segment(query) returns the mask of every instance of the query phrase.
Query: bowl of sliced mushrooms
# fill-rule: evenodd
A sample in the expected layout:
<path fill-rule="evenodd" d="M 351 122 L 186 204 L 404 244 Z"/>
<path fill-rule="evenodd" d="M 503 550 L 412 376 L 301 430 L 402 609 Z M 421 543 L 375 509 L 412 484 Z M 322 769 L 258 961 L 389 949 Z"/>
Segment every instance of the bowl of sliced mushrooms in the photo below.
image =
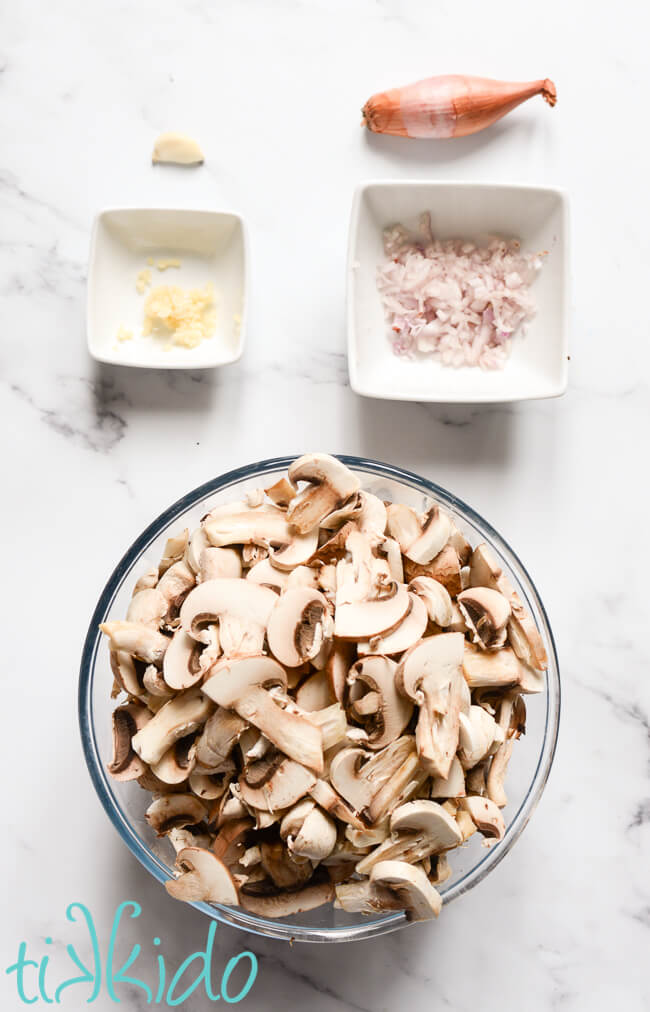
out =
<path fill-rule="evenodd" d="M 307 941 L 340 941 L 368 937 L 439 916 L 442 906 L 479 882 L 506 855 L 530 818 L 550 772 L 558 732 L 560 688 L 556 653 L 546 614 L 531 579 L 505 540 L 472 509 L 432 482 L 391 465 L 312 452 L 298 458 L 268 460 L 221 476 L 188 494 L 149 525 L 117 566 L 94 612 L 83 653 L 79 695 L 81 734 L 89 771 L 103 805 L 128 847 L 174 898 L 232 925 L 270 936 Z"/>

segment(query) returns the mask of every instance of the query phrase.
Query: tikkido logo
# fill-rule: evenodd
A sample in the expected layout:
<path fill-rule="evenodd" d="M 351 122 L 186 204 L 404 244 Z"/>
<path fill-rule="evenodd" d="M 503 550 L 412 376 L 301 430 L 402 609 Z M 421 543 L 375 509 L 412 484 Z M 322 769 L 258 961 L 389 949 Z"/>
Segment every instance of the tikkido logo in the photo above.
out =
<path fill-rule="evenodd" d="M 202 986 L 208 999 L 213 1003 L 221 999 L 227 1003 L 238 1003 L 248 995 L 257 977 L 258 964 L 255 955 L 249 951 L 243 951 L 229 960 L 222 972 L 219 993 L 213 991 L 213 950 L 217 923 L 210 921 L 205 948 L 189 955 L 180 965 L 168 982 L 168 969 L 160 947 L 162 939 L 155 937 L 153 941 L 156 970 L 155 988 L 144 980 L 127 974 L 142 952 L 142 946 L 136 943 L 119 970 L 115 968 L 115 952 L 122 915 L 127 912 L 130 918 L 137 919 L 143 911 L 136 901 L 125 901 L 119 905 L 114 916 L 104 965 L 97 933 L 90 910 L 81 903 L 72 903 L 66 909 L 66 919 L 73 924 L 84 923 L 92 952 L 92 967 L 85 965 L 72 943 L 65 946 L 68 957 L 80 973 L 54 983 L 49 954 L 38 960 L 28 958 L 27 942 L 20 942 L 17 960 L 4 972 L 15 977 L 18 997 L 25 1005 L 63 1003 L 67 998 L 79 1009 L 83 989 L 90 987 L 88 996 L 84 995 L 86 1004 L 98 1000 L 103 988 L 112 1002 L 119 1003 L 123 1000 L 118 995 L 119 985 L 123 985 L 123 997 L 128 999 L 135 987 L 146 996 L 146 1005 L 180 1006 Z M 235 994 L 231 977 L 241 962 L 242 967 L 235 977 L 241 981 L 243 971 L 248 970 L 248 976 Z M 179 990 L 187 973 L 185 990 Z M 47 937 L 44 944 L 53 945 L 52 938 Z M 193 980 L 190 976 L 191 970 L 198 973 Z"/>

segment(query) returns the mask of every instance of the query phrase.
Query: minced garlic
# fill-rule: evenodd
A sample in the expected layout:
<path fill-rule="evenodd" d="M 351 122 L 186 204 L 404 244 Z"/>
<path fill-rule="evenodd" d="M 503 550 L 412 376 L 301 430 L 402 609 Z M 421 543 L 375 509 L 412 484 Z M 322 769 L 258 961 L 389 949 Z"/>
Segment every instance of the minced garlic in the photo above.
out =
<path fill-rule="evenodd" d="M 133 337 L 133 331 L 127 328 L 121 324 L 116 335 L 117 342 L 123 342 L 131 340 Z"/>
<path fill-rule="evenodd" d="M 145 267 L 137 273 L 136 280 L 136 289 L 139 294 L 144 294 L 145 290 L 151 285 L 151 271 Z"/>
<path fill-rule="evenodd" d="M 178 286 L 159 286 L 152 289 L 145 301 L 143 335 L 154 335 L 168 337 L 173 345 L 189 348 L 193 348 L 214 335 L 216 324 L 215 295 L 212 284 L 208 284 L 203 288 L 186 290 Z"/>
<path fill-rule="evenodd" d="M 159 259 L 156 264 L 158 270 L 163 271 L 169 268 L 181 268 L 181 260 L 177 258 L 166 258 L 164 259 Z"/>

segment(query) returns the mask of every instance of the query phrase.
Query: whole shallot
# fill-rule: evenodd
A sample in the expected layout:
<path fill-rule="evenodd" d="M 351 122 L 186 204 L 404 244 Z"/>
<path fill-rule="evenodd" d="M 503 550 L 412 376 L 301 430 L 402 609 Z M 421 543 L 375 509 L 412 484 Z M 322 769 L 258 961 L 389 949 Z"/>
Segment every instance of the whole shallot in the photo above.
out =
<path fill-rule="evenodd" d="M 539 93 L 550 106 L 556 105 L 557 96 L 555 85 L 548 79 L 524 83 L 512 83 L 461 75 L 447 75 L 429 78 L 403 87 L 372 95 L 363 108 L 363 122 L 372 132 L 417 138 L 447 138 L 465 136 L 479 131 L 492 124 L 526 100 Z"/>

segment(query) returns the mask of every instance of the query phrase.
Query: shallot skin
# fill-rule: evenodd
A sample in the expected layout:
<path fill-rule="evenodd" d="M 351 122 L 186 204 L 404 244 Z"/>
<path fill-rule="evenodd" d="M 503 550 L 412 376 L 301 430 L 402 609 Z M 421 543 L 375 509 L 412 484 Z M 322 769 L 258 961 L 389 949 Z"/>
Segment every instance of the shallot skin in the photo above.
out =
<path fill-rule="evenodd" d="M 460 75 L 446 75 L 429 78 L 409 85 L 373 95 L 363 107 L 363 122 L 373 132 L 414 138 L 441 139 L 464 136 L 475 133 L 491 125 L 526 100 L 540 93 L 549 106 L 556 105 L 557 95 L 555 86 L 549 78 L 526 83 L 494 81 L 490 79 Z"/>

